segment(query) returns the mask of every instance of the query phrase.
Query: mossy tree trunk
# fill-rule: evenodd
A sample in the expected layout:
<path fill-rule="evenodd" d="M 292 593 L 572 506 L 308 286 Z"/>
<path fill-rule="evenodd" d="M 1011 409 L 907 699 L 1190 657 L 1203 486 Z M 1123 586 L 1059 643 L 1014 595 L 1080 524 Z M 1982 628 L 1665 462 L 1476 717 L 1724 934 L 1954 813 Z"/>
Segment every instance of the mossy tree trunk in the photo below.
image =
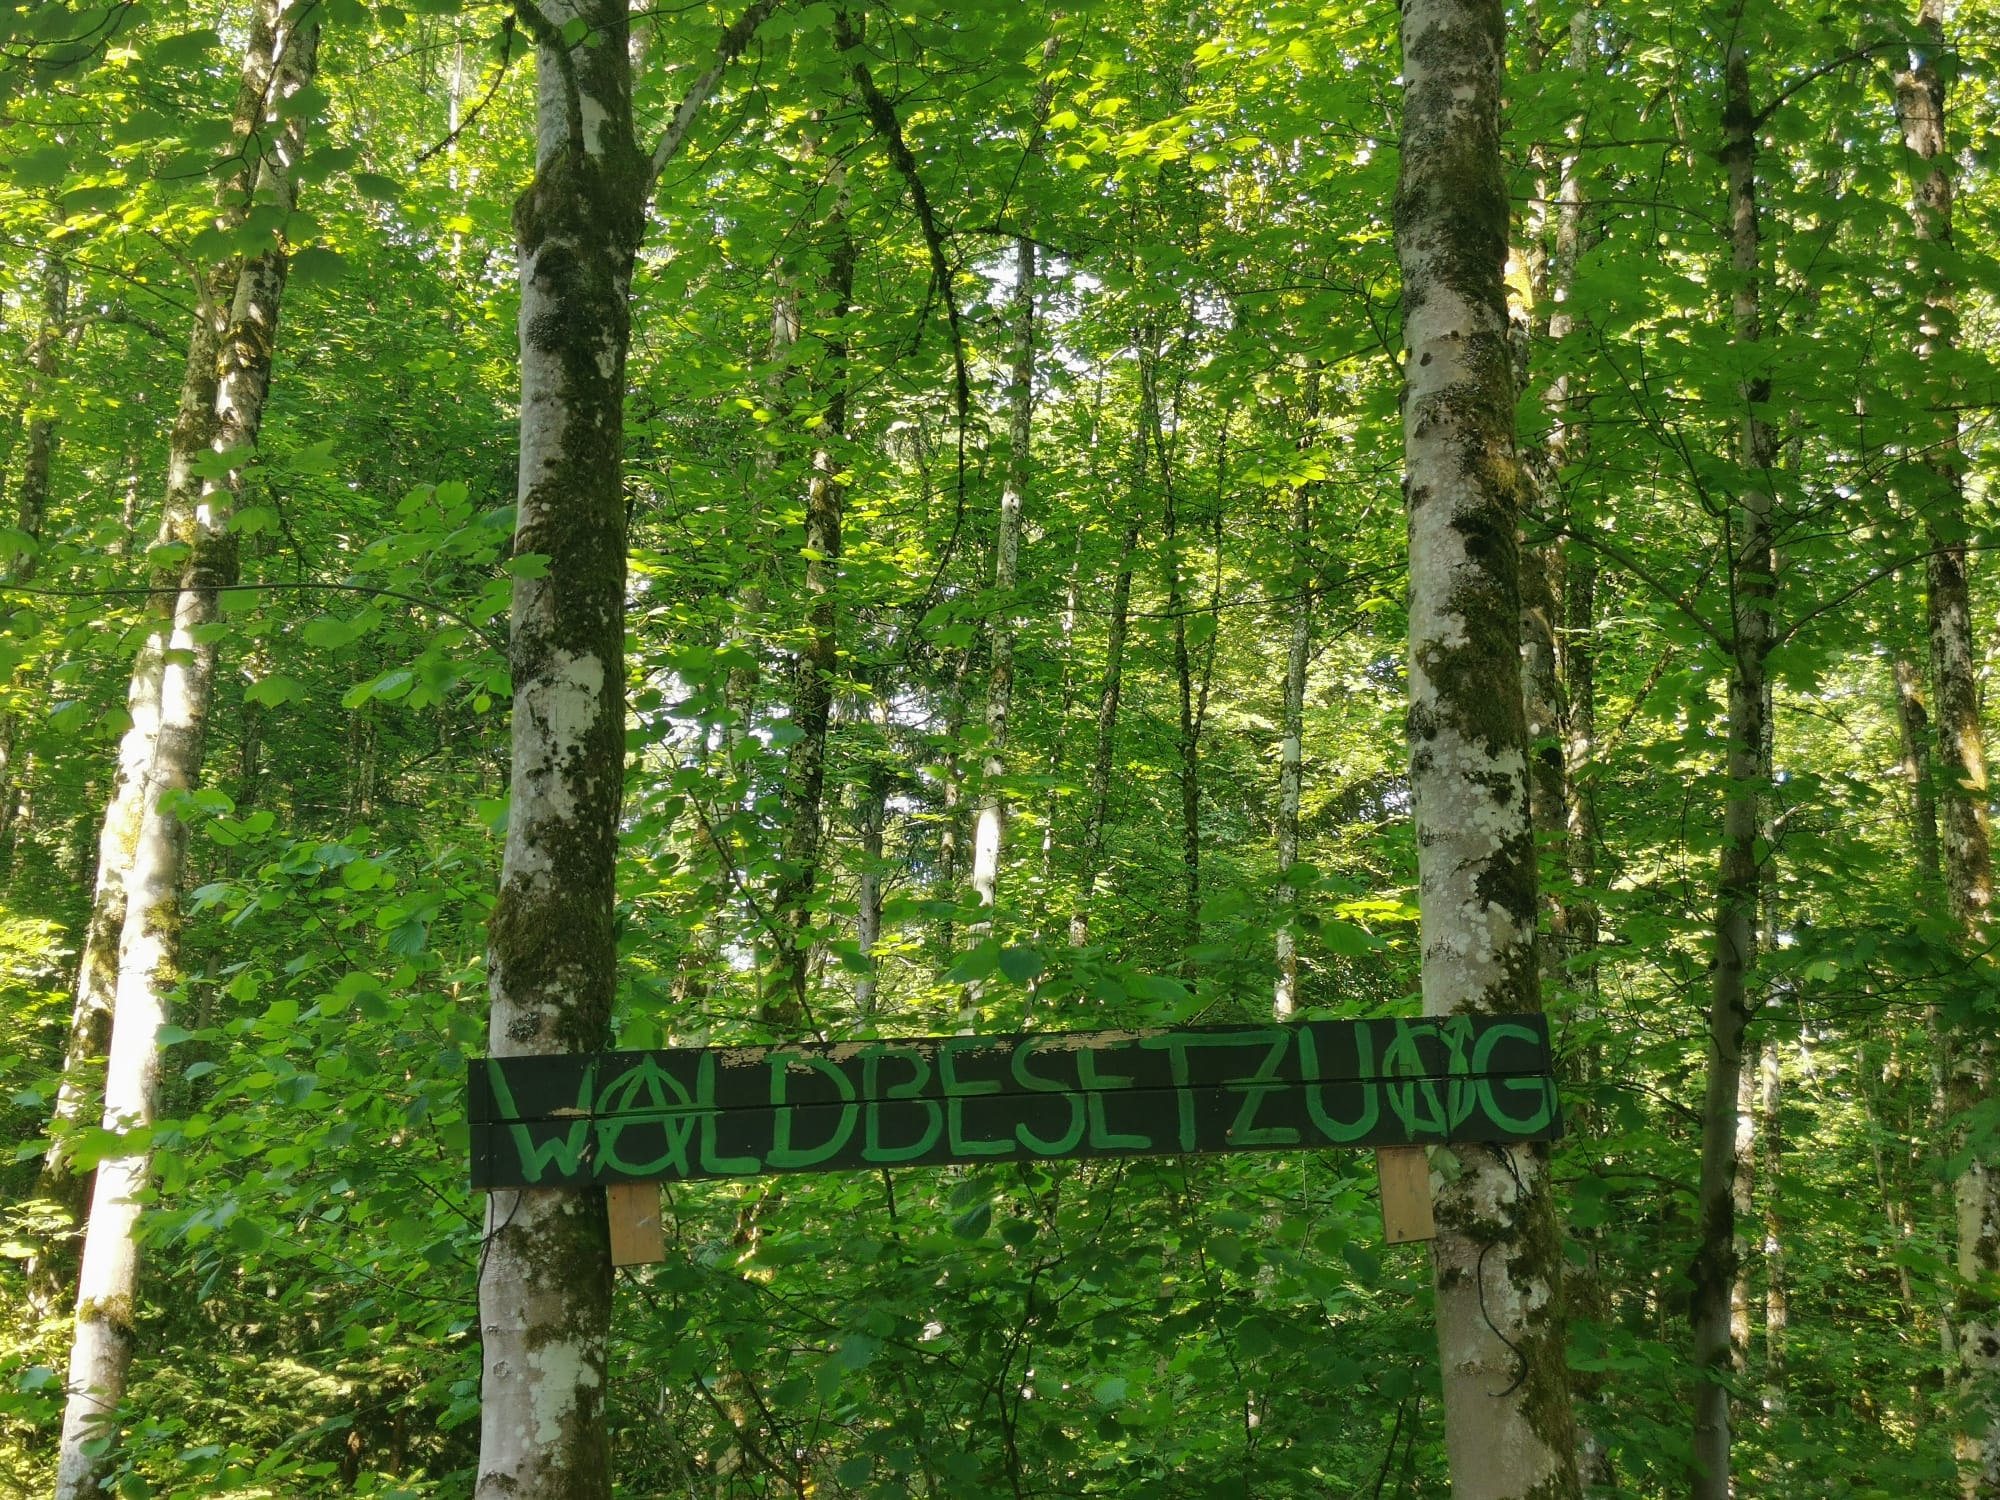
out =
<path fill-rule="evenodd" d="M 650 155 L 640 149 L 634 129 L 628 12 L 624 0 L 549 0 L 516 8 L 537 46 L 535 176 L 515 204 L 522 392 L 515 553 L 547 560 L 515 576 L 508 652 L 513 685 L 510 819 L 488 939 L 490 1053 L 504 1057 L 597 1050 L 607 1045 L 615 984 L 614 884 L 625 733 L 624 609 L 626 540 L 622 445 L 630 286 L 653 180 L 684 143 L 695 115 L 775 3 L 759 0 L 723 33 L 712 62 L 693 82 Z M 605 1385 L 612 1274 L 603 1196 L 595 1191 L 531 1189 L 489 1193 L 479 1283 L 482 1365 L 478 1500 L 605 1500 L 611 1488 Z"/>
<path fill-rule="evenodd" d="M 521 417 L 515 555 L 546 557 L 546 566 L 516 575 L 511 610 L 509 658 L 513 681 L 511 808 L 498 896 L 488 929 L 489 1052 L 504 1056 L 599 1050 L 607 1045 L 615 985 L 614 878 L 624 761 L 624 604 L 626 541 L 621 452 L 631 275 L 643 229 L 648 172 L 633 129 L 628 13 L 623 0 L 546 0 L 533 15 L 537 66 L 535 175 L 515 206 L 520 305 Z M 599 1192 L 525 1189 L 489 1193 L 479 1292 L 483 1363 L 478 1495 L 484 1500 L 586 1500 L 611 1493 L 605 1383 L 611 1284 L 608 1229 Z"/>
<path fill-rule="evenodd" d="M 199 783 L 216 663 L 220 591 L 236 578 L 237 557 L 231 522 L 244 484 L 241 467 L 202 481 L 190 510 L 177 517 L 172 539 L 186 547 L 158 676 L 158 707 L 150 759 L 138 788 L 117 960 L 103 1107 L 106 1131 L 141 1132 L 137 1142 L 102 1157 L 95 1173 L 83 1249 L 56 1489 L 58 1500 L 92 1496 L 111 1467 L 112 1453 L 85 1451 L 115 1420 L 134 1350 L 139 1260 L 135 1230 L 152 1166 L 144 1132 L 155 1116 L 160 1075 L 159 1034 L 167 1019 L 166 999 L 179 980 L 180 893 L 188 839 L 176 802 Z M 287 267 L 282 240 L 244 258 L 237 270 L 220 345 L 207 447 L 215 455 L 250 452 L 261 427 Z M 296 200 L 295 173 L 303 150 L 304 120 L 285 106 L 313 78 L 319 27 L 306 0 L 264 0 L 252 38 L 246 83 L 256 68 L 266 83 L 255 104 L 254 202 L 276 206 L 281 224 Z"/>
<path fill-rule="evenodd" d="M 80 1221 L 90 1190 L 89 1174 L 72 1169 L 69 1137 L 91 1117 L 101 1095 L 98 1068 L 108 1046 L 118 969 L 118 950 L 126 913 L 126 888 L 138 831 L 145 778 L 152 762 L 159 722 L 161 679 L 180 574 L 177 570 L 156 570 L 148 628 L 134 661 L 126 703 L 127 716 L 98 838 L 95 882 L 77 965 L 71 1021 L 51 1128 L 51 1145 L 42 1165 L 36 1192 Z M 166 486 L 158 540 L 171 544 L 192 524 L 203 485 L 194 468 L 214 436 L 220 352 L 240 264 L 233 261 L 208 268 L 196 285 L 189 347 L 169 441 Z M 274 6 L 261 3 L 252 13 L 231 131 L 239 149 L 259 123 L 271 84 Z M 38 1301 L 52 1306 L 60 1300 L 74 1260 L 46 1246 L 31 1267 L 31 1288 Z M 251 178 L 239 172 L 218 188 L 214 224 L 225 231 L 239 224 L 250 207 Z"/>
<path fill-rule="evenodd" d="M 1730 625 L 1725 807 L 1719 861 L 1697 1205 L 1698 1224 L 1690 1306 L 1695 1374 L 1692 1492 L 1696 1500 L 1726 1500 L 1731 1491 L 1730 1377 L 1733 1355 L 1731 1300 L 1737 1273 L 1736 1185 L 1739 1088 L 1756 955 L 1764 869 L 1759 856 L 1760 804 L 1768 774 L 1766 661 L 1771 648 L 1777 589 L 1773 566 L 1772 497 L 1767 488 L 1777 454 L 1766 414 L 1771 392 L 1769 376 L 1759 370 L 1742 380 L 1737 490 L 1729 515 L 1728 558 L 1733 605 Z M 1761 246 L 1756 178 L 1757 126 L 1751 100 L 1747 52 L 1739 9 L 1725 56 L 1722 159 L 1726 173 L 1731 243 L 1733 337 L 1747 364 L 1761 338 L 1759 285 Z"/>
<path fill-rule="evenodd" d="M 1082 852 L 1082 863 L 1069 928 L 1069 942 L 1076 947 L 1088 943 L 1091 906 L 1102 872 L 1119 709 L 1122 690 L 1124 653 L 1129 629 L 1134 554 L 1139 540 L 1139 525 L 1129 522 L 1121 542 L 1119 569 L 1114 581 L 1107 632 L 1105 664 L 1100 682 L 1089 800 L 1079 841 Z M 1140 440 L 1140 471 L 1143 475 L 1143 434 Z"/>
<path fill-rule="evenodd" d="M 1518 526 L 1521 484 L 1513 432 L 1514 388 L 1504 281 L 1510 214 L 1499 143 L 1505 21 L 1499 0 L 1406 0 L 1400 24 L 1404 101 L 1394 230 L 1403 286 L 1405 492 L 1409 527 L 1411 784 L 1417 835 L 1425 1013 L 1519 1013 L 1538 1009 L 1535 849 L 1530 817 L 1525 714 L 1520 693 Z M 1432 1250 L 1448 1456 L 1455 1500 L 1550 1500 L 1579 1494 L 1561 1311 L 1562 1250 L 1543 1145 L 1438 1152 L 1432 1177 L 1438 1234 Z"/>
<path fill-rule="evenodd" d="M 1897 708 L 1900 768 L 1907 792 L 1913 856 L 1919 884 L 1926 893 L 1940 888 L 1941 872 L 1938 820 L 1931 759 L 1930 725 L 1922 670 L 1909 653 L 1898 651 L 1893 660 L 1892 669 Z"/>
<path fill-rule="evenodd" d="M 807 982 L 812 943 L 813 901 L 819 885 L 824 823 L 825 770 L 835 684 L 839 671 L 837 582 L 841 565 L 848 411 L 848 347 L 845 326 L 853 296 L 856 246 L 848 222 L 844 187 L 836 183 L 836 206 L 829 217 L 830 249 L 825 280 L 823 401 L 806 494 L 804 548 L 805 556 L 806 640 L 794 663 L 790 723 L 796 735 L 788 754 L 783 796 L 785 815 L 783 871 L 774 895 L 780 942 L 764 1010 L 767 1020 L 785 1034 L 796 1032 L 808 1017 Z"/>
<path fill-rule="evenodd" d="M 1303 787 L 1303 709 L 1313 630 L 1314 580 L 1311 485 L 1303 480 L 1293 488 L 1291 521 L 1292 597 L 1283 693 L 1278 807 L 1276 832 L 1279 912 L 1274 941 L 1278 974 L 1274 985 L 1273 1014 L 1279 1020 L 1289 1019 L 1298 1009 L 1298 953 L 1291 918 L 1297 906 L 1298 889 L 1289 877 L 1296 862 Z M 1302 412 L 1305 428 L 1298 441 L 1303 449 L 1315 441 L 1319 414 L 1321 375 L 1316 367 L 1306 375 Z"/>
<path fill-rule="evenodd" d="M 1924 493 L 1928 634 L 1935 699 L 1935 782 L 1945 885 L 1952 913 L 1970 946 L 1987 939 L 1993 886 L 1987 779 L 1979 705 L 1980 654 L 1972 632 L 1965 471 L 1954 398 L 1941 390 L 1934 429 L 1912 435 L 1925 456 L 1931 480 Z M 1911 166 L 1912 270 L 1924 292 L 1915 352 L 1932 369 L 1948 360 L 1958 341 L 1952 234 L 1954 187 L 1946 130 L 1951 64 L 1946 53 L 1944 0 L 1922 0 L 1915 22 L 1919 39 L 1895 77 L 1895 103 Z M 1952 1320 L 1956 1333 L 1959 1426 L 1954 1442 L 1964 1493 L 1970 1497 L 2000 1496 L 2000 1317 L 1992 1289 L 2000 1270 L 2000 1165 L 1974 1153 L 1956 1181 L 1958 1283 Z M 1948 1104 L 1954 1119 L 1988 1102 L 1992 1088 L 1995 1050 L 1985 1038 L 1947 1038 Z"/>
<path fill-rule="evenodd" d="M 1006 743 L 1013 702 L 1015 617 L 1024 501 L 1030 477 L 1035 368 L 1034 319 L 1037 254 L 1034 242 L 1023 235 L 1016 240 L 1014 276 L 1008 311 L 1014 325 L 1008 383 L 1009 455 L 1001 495 L 992 574 L 994 616 L 988 630 L 990 651 L 985 717 L 986 738 L 979 799 L 974 824 L 972 886 L 986 917 L 968 936 L 975 944 L 991 932 L 991 912 L 997 904 L 1000 872 L 1009 813 L 1004 787 Z M 961 1022 L 975 1020 L 980 990 L 977 984 L 968 987 Z"/>

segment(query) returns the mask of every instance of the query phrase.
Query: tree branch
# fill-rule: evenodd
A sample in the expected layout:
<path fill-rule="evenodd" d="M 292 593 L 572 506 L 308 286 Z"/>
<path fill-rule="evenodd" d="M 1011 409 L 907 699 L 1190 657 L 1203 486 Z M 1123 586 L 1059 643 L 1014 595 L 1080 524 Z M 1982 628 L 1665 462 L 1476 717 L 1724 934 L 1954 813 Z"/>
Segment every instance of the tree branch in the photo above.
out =
<path fill-rule="evenodd" d="M 871 123 L 883 141 L 893 165 L 906 182 L 929 255 L 934 286 L 943 297 L 951 339 L 954 364 L 956 414 L 961 435 L 968 421 L 970 401 L 969 376 L 958 311 L 953 292 L 953 275 L 932 205 L 892 104 L 877 87 L 867 66 L 858 55 L 860 41 L 846 10 L 835 11 L 833 34 L 837 49 L 855 56 L 849 67 Z"/>
<path fill-rule="evenodd" d="M 529 32 L 540 52 L 546 53 L 559 71 L 565 98 L 565 126 L 570 150 L 579 158 L 587 153 L 580 90 L 570 49 L 560 32 L 541 10 L 537 0 L 515 0 L 514 13 Z"/>
<path fill-rule="evenodd" d="M 713 93 L 727 68 L 745 49 L 760 25 L 777 9 L 778 0 L 755 0 L 720 37 L 711 64 L 696 80 L 674 112 L 663 134 L 653 149 L 645 196 L 649 200 L 663 170 L 680 151 L 699 109 Z"/>

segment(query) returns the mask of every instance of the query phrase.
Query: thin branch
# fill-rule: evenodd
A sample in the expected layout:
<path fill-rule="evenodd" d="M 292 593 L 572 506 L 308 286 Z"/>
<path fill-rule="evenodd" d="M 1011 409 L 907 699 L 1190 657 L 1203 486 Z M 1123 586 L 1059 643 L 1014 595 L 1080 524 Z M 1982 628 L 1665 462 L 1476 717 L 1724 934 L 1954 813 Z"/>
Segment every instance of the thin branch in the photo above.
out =
<path fill-rule="evenodd" d="M 645 196 L 649 199 L 664 169 L 680 151 L 702 104 L 712 95 L 727 68 L 745 49 L 758 28 L 777 8 L 778 0 L 756 0 L 720 37 L 711 64 L 696 80 L 674 112 L 663 134 L 653 149 Z"/>
<path fill-rule="evenodd" d="M 218 586 L 217 592 L 345 592 L 399 600 L 430 610 L 463 626 L 494 651 L 505 654 L 506 642 L 458 612 L 433 600 L 409 593 L 366 585 L 330 582 L 285 582 L 232 583 Z M 166 590 L 143 586 L 123 586 L 76 590 L 42 588 L 10 583 L 0 583 L 0 592 L 41 597 L 88 599 L 126 596 L 151 597 L 166 592 L 178 592 L 178 585 Z"/>
<path fill-rule="evenodd" d="M 859 57 L 860 39 L 846 10 L 835 12 L 833 31 L 836 48 L 854 56 L 849 68 L 870 120 L 909 191 L 930 260 L 934 287 L 943 299 L 952 342 L 956 413 L 961 439 L 969 419 L 970 396 L 969 373 L 953 284 L 954 278 L 934 209 L 892 103 L 880 92 L 867 65 Z"/>
<path fill-rule="evenodd" d="M 510 65 L 517 18 L 512 12 L 502 18 L 503 47 L 492 81 L 481 98 L 453 129 L 439 141 L 421 151 L 414 159 L 413 166 L 420 166 L 452 147 L 477 120 L 493 99 L 506 77 Z"/>
<path fill-rule="evenodd" d="M 1861 47 L 1814 67 L 1779 91 L 1769 103 L 1752 118 L 1751 130 L 1761 130 L 1773 114 L 1799 92 L 1828 74 L 1855 62 L 1865 60 L 1881 50 L 1907 45 L 1903 39 L 1891 38 Z"/>

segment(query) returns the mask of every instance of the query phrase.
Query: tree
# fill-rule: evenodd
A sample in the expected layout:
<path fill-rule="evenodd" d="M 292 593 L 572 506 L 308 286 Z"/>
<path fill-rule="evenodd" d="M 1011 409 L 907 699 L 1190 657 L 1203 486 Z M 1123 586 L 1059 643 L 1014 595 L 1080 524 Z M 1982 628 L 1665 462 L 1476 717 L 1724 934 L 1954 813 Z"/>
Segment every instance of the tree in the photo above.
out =
<path fill-rule="evenodd" d="M 1516 537 L 1522 480 L 1513 437 L 1514 382 L 1504 284 L 1509 212 L 1499 147 L 1504 18 L 1501 6 L 1460 0 L 1414 0 L 1401 16 L 1405 95 L 1394 227 L 1403 288 L 1405 494 L 1410 540 L 1410 783 L 1416 823 L 1426 1013 L 1503 1014 L 1539 1010 L 1535 852 L 1518 655 L 1520 592 Z M 1438 1340 L 1453 1491 L 1458 1500 L 1579 1494 L 1561 1315 L 1562 1256 L 1545 1149 L 1440 1150 L 1432 1175 L 1439 1235 L 1434 1247 Z"/>
<path fill-rule="evenodd" d="M 74 1500 L 97 1491 L 109 1466 L 93 1443 L 115 1422 L 133 1357 L 139 1252 L 136 1227 L 153 1167 L 149 1138 L 158 1108 L 162 1040 L 170 994 L 181 977 L 181 887 L 189 838 L 182 808 L 200 779 L 214 681 L 220 594 L 236 577 L 237 557 L 229 526 L 242 490 L 244 457 L 255 445 L 267 395 L 287 265 L 281 234 L 295 201 L 305 122 L 289 102 L 312 81 L 320 28 L 304 4 L 265 0 L 252 27 L 243 72 L 253 164 L 246 173 L 246 220 L 260 205 L 276 211 L 264 245 L 238 264 L 215 358 L 212 413 L 205 423 L 206 468 L 194 506 L 173 518 L 175 542 L 185 550 L 168 636 L 158 650 L 158 716 L 149 760 L 137 785 L 111 1016 L 104 1086 L 104 1129 L 121 1140 L 98 1161 L 84 1235 L 56 1491 L 58 1500 Z M 196 331 L 190 361 L 212 357 L 201 332 Z M 150 647 L 136 672 L 153 671 Z M 142 701 L 152 690 L 135 686 L 133 697 Z"/>
<path fill-rule="evenodd" d="M 614 894 L 625 741 L 624 589 L 627 546 L 621 459 L 631 280 L 654 182 L 684 143 L 697 113 L 776 2 L 758 0 L 728 29 L 651 153 L 640 150 L 633 117 L 629 22 L 624 0 L 559 0 L 546 11 L 530 0 L 517 11 L 535 41 L 538 73 L 535 175 L 514 211 L 521 287 L 521 432 L 514 556 L 539 562 L 516 569 L 508 654 L 514 698 L 510 817 L 497 901 L 489 925 L 489 1049 L 496 1057 L 599 1050 L 607 1043 L 615 983 Z M 602 1194 L 532 1189 L 489 1193 L 479 1285 L 483 1362 L 479 1496 L 608 1497 L 611 1483 L 605 1420 L 610 1293 L 609 1245 Z"/>

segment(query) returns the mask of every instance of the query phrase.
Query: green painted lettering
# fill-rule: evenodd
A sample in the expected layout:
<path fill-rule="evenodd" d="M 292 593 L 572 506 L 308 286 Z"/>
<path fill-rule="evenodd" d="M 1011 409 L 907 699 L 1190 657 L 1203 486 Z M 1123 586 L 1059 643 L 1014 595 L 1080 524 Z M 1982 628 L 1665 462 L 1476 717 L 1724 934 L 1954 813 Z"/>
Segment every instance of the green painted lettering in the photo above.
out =
<path fill-rule="evenodd" d="M 756 1156 L 723 1157 L 718 1154 L 717 1131 L 718 1110 L 715 1105 L 715 1057 L 713 1051 L 703 1051 L 697 1073 L 696 1102 L 700 1109 L 700 1161 L 703 1172 L 731 1176 L 754 1175 L 760 1171 L 761 1163 Z"/>
<path fill-rule="evenodd" d="M 587 1154 L 591 1136 L 590 1117 L 594 1066 L 586 1066 L 578 1085 L 577 1118 L 565 1135 L 536 1145 L 531 1127 L 523 1123 L 511 1123 L 510 1131 L 516 1147 L 522 1174 L 532 1184 L 539 1184 L 548 1165 L 555 1164 L 563 1181 L 576 1177 Z M 487 1059 L 488 1082 L 504 1117 L 512 1119 L 519 1114 L 499 1058 Z"/>
<path fill-rule="evenodd" d="M 1356 1028 L 1359 1071 L 1365 1081 L 1359 1084 L 1364 1102 L 1361 1112 L 1353 1122 L 1337 1121 L 1326 1107 L 1315 1041 L 1310 1028 L 1300 1028 L 1299 1041 L 1302 1074 L 1305 1080 L 1308 1115 L 1329 1142 L 1345 1145 L 1362 1137 L 1375 1128 L 1380 1114 L 1380 1087 L 1373 1079 L 1372 1039 L 1366 1026 Z"/>
<path fill-rule="evenodd" d="M 1180 1149 L 1185 1152 L 1194 1152 L 1197 1143 L 1193 1093 L 1187 1055 L 1189 1048 L 1207 1039 L 1195 1034 L 1169 1032 L 1140 1039 L 1140 1047 L 1153 1050 L 1165 1050 L 1169 1053 L 1171 1074 L 1176 1088 Z"/>
<path fill-rule="evenodd" d="M 1553 1116 L 1553 1091 L 1547 1077 L 1533 1076 L 1478 1080 L 1477 1088 L 1481 1104 L 1488 1119 L 1502 1129 L 1524 1138 L 1538 1134 L 1549 1125 Z M 1517 1116 L 1509 1113 L 1500 1107 L 1494 1092 L 1495 1082 L 1509 1091 L 1532 1093 L 1535 1107 L 1531 1114 Z"/>
<path fill-rule="evenodd" d="M 1014 1140 L 975 1140 L 964 1135 L 963 1099 L 967 1097 L 998 1094 L 1003 1086 L 998 1080 L 979 1082 L 960 1079 L 955 1072 L 955 1056 L 958 1051 L 990 1048 L 990 1043 L 978 1037 L 955 1037 L 945 1041 L 940 1048 L 938 1066 L 941 1085 L 946 1098 L 947 1138 L 951 1151 L 958 1155 L 1011 1155 L 1017 1148 Z"/>
<path fill-rule="evenodd" d="M 862 1055 L 865 1104 L 864 1158 L 873 1166 L 911 1160 L 931 1150 L 943 1128 L 943 1108 L 937 1101 L 920 1098 L 930 1075 L 930 1064 L 922 1052 L 913 1048 L 882 1044 L 867 1049 Z M 913 1145 L 886 1147 L 880 1141 L 880 1115 L 882 1102 L 906 1098 L 920 1104 L 929 1114 L 924 1132 Z M 914 1065 L 913 1077 L 907 1083 L 882 1087 L 878 1072 L 882 1060 L 893 1057 L 906 1059 Z"/>
<path fill-rule="evenodd" d="M 1255 1127 L 1254 1122 L 1257 1107 L 1263 1097 L 1285 1085 L 1277 1079 L 1277 1071 L 1288 1050 L 1292 1032 L 1270 1027 L 1243 1038 L 1242 1045 L 1266 1045 L 1266 1052 L 1254 1075 L 1248 1080 L 1230 1080 L 1228 1087 L 1244 1089 L 1244 1100 L 1228 1132 L 1232 1144 L 1238 1146 L 1272 1146 L 1298 1144 L 1299 1136 L 1295 1127 Z"/>
<path fill-rule="evenodd" d="M 1075 1149 L 1085 1130 L 1085 1112 L 1082 1099 L 1065 1083 L 1031 1074 L 1026 1065 L 1046 1038 L 1032 1036 L 1023 1040 L 1015 1049 L 1010 1059 L 1010 1070 L 1014 1078 L 1023 1088 L 1033 1092 L 1063 1094 L 1071 1108 L 1071 1121 L 1067 1131 L 1058 1141 L 1043 1140 L 1024 1124 L 1016 1125 L 1016 1135 L 1021 1144 L 1030 1151 L 1043 1156 L 1063 1156 Z"/>
<path fill-rule="evenodd" d="M 678 1178 L 688 1176 L 687 1148 L 696 1122 L 689 1108 L 693 1102 L 682 1084 L 647 1055 L 607 1084 L 598 1095 L 596 1129 L 601 1166 L 622 1175 L 641 1178 L 656 1177 L 671 1169 Z M 621 1153 L 628 1129 L 658 1124 L 665 1137 L 665 1150 L 653 1159 L 629 1162 Z"/>
<path fill-rule="evenodd" d="M 1133 1079 L 1124 1075 L 1100 1075 L 1097 1070 L 1098 1053 L 1085 1048 L 1077 1053 L 1079 1080 L 1085 1090 L 1090 1142 L 1093 1148 L 1102 1150 L 1124 1148 L 1151 1149 L 1153 1142 L 1147 1136 L 1111 1131 L 1105 1117 L 1102 1090 L 1129 1088 Z"/>
<path fill-rule="evenodd" d="M 859 1112 L 853 1083 L 835 1063 L 816 1055 L 775 1053 L 769 1057 L 771 1103 L 774 1109 L 773 1143 L 766 1162 L 774 1168 L 803 1169 L 830 1160 L 849 1142 Z M 806 1149 L 793 1146 L 792 1129 L 797 1106 L 787 1103 L 788 1070 L 794 1065 L 832 1079 L 843 1102 L 836 1128 L 827 1142 Z"/>

